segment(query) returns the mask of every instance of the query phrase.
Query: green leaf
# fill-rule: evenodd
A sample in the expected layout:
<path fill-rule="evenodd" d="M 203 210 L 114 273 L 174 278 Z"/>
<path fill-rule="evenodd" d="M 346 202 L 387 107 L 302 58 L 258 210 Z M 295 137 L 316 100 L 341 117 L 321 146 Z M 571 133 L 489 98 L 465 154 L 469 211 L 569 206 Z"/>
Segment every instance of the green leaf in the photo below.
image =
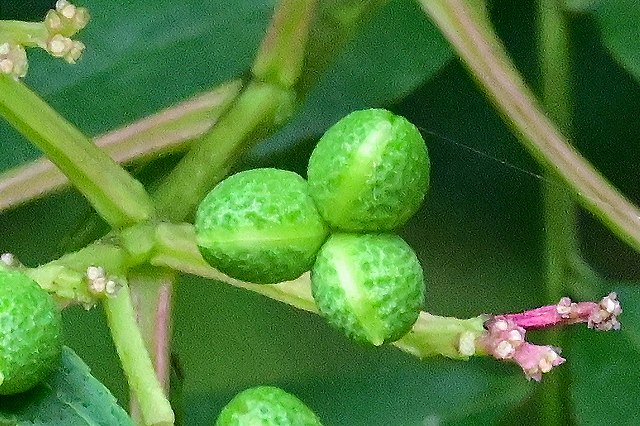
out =
<path fill-rule="evenodd" d="M 613 1 L 601 1 L 595 11 L 595 17 L 599 24 L 603 41 L 606 46 L 614 58 L 630 73 L 638 80 L 640 80 L 640 31 L 637 29 L 640 22 L 640 2 L 633 0 L 617 0 Z"/>
<path fill-rule="evenodd" d="M 116 400 L 107 389 L 90 374 L 89 368 L 69 347 L 64 347 L 61 365 L 57 371 L 47 380 L 33 389 L 23 394 L 9 397 L 0 397 L 0 424 L 24 426 L 31 425 L 52 425 L 79 426 L 83 425 L 120 426 L 133 425 L 132 421 L 121 407 L 117 405 Z"/>
<path fill-rule="evenodd" d="M 640 372 L 640 286 L 627 285 L 623 287 L 619 286 L 615 289 L 618 293 L 623 310 L 620 320 L 622 325 L 621 331 L 604 333 L 583 328 L 571 333 L 571 349 L 568 358 L 573 374 L 571 389 L 572 404 L 577 422 L 581 425 L 634 425 L 640 417 L 640 389 L 637 384 Z"/>

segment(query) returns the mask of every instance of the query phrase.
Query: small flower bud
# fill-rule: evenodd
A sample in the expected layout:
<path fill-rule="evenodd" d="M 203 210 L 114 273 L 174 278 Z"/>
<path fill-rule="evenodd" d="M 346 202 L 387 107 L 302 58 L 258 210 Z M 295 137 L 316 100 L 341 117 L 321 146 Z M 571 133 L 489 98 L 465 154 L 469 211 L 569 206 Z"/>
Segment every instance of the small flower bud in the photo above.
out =
<path fill-rule="evenodd" d="M 620 330 L 620 324 L 617 318 L 622 312 L 621 306 L 617 298 L 617 294 L 613 292 L 602 299 L 595 309 L 594 308 L 588 318 L 587 324 L 589 328 L 595 328 L 601 331 Z"/>
<path fill-rule="evenodd" d="M 460 336 L 458 342 L 458 350 L 461 356 L 473 356 L 476 352 L 476 346 L 475 342 L 477 334 L 469 331 L 467 332 L 463 332 Z"/>
<path fill-rule="evenodd" d="M 20 266 L 19 262 L 12 253 L 4 253 L 0 255 L 0 262 L 6 266 L 9 267 L 15 267 Z"/>
<path fill-rule="evenodd" d="M 7 43 L 0 44 L 0 72 L 13 76 L 16 79 L 21 78 L 25 76 L 28 68 L 26 53 L 23 47 L 19 45 L 15 45 Z"/>
<path fill-rule="evenodd" d="M 64 26 L 63 22 L 59 14 L 54 10 L 49 10 L 46 15 L 44 21 L 46 27 L 49 33 L 58 33 L 63 30 Z"/>
<path fill-rule="evenodd" d="M 116 294 L 120 287 L 116 281 L 107 277 L 103 268 L 98 266 L 89 266 L 86 272 L 86 276 L 89 292 L 96 296 L 112 296 Z"/>
<path fill-rule="evenodd" d="M 520 366 L 528 379 L 540 381 L 543 373 L 547 373 L 555 366 L 559 365 L 565 361 L 559 354 L 559 349 L 555 349 L 550 346 L 538 346 L 525 341 L 526 330 L 517 323 L 513 318 L 501 317 L 495 317 L 485 322 L 486 333 L 478 343 L 491 355 L 498 360 L 511 360 Z"/>
<path fill-rule="evenodd" d="M 47 44 L 46 49 L 52 56 L 57 57 L 64 57 L 69 51 L 72 47 L 72 41 L 71 39 L 60 34 L 55 34 L 48 40 Z"/>
<path fill-rule="evenodd" d="M 86 26 L 90 18 L 87 8 L 82 7 L 78 7 L 65 0 L 59 0 L 56 4 L 56 9 L 50 11 L 45 19 L 45 22 L 51 33 L 59 33 L 66 36 L 70 36 L 76 33 Z M 55 15 L 56 17 L 50 16 L 51 15 Z M 50 21 L 47 20 L 48 17 Z"/>
<path fill-rule="evenodd" d="M 513 354 L 513 360 L 521 367 L 527 378 L 531 380 L 540 381 L 543 373 L 548 373 L 552 368 L 565 362 L 565 359 L 558 354 L 555 349 L 550 346 L 542 346 L 534 345 L 526 342 Z"/>
<path fill-rule="evenodd" d="M 85 46 L 82 42 L 73 40 L 60 34 L 56 34 L 50 38 L 47 44 L 46 49 L 52 56 L 62 58 L 69 63 L 73 64 L 78 60 L 84 50 Z"/>
<path fill-rule="evenodd" d="M 68 52 L 62 57 L 69 63 L 74 64 L 80 57 L 85 48 L 84 42 L 76 41 L 72 41 L 72 44 Z"/>
<path fill-rule="evenodd" d="M 56 6 L 56 11 L 61 15 L 66 18 L 69 19 L 73 18 L 76 12 L 76 7 L 72 4 L 70 3 L 66 0 L 58 0 L 56 3 L 55 8 Z"/>

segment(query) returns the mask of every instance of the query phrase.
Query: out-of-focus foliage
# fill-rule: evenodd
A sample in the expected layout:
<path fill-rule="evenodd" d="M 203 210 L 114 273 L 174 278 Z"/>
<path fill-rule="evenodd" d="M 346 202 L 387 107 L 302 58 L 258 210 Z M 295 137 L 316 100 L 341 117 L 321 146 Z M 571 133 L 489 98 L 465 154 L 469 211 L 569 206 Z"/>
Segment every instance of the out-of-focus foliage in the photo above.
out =
<path fill-rule="evenodd" d="M 640 31 L 637 30 L 640 23 L 640 3 L 634 0 L 617 0 L 615 1 L 600 1 L 595 9 L 594 14 L 600 26 L 603 41 L 615 59 L 633 75 L 640 82 Z"/>

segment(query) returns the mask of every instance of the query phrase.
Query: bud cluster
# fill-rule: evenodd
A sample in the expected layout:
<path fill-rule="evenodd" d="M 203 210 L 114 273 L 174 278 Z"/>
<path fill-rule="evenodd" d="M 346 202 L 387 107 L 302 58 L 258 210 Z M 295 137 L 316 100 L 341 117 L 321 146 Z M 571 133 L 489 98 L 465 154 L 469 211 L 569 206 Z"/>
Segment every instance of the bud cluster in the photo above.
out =
<path fill-rule="evenodd" d="M 57 0 L 55 9 L 49 10 L 45 18 L 44 23 L 49 36 L 44 47 L 46 51 L 55 57 L 60 57 L 69 63 L 75 63 L 79 58 L 85 46 L 82 42 L 73 40 L 69 38 L 85 27 L 89 20 L 89 14 L 86 8 L 75 6 L 66 0 Z"/>
<path fill-rule="evenodd" d="M 54 57 L 62 58 L 69 63 L 76 63 L 86 46 L 81 42 L 70 38 L 85 27 L 89 20 L 89 14 L 86 8 L 76 6 L 65 0 L 57 0 L 55 9 L 49 10 L 43 22 L 34 23 L 15 21 L 0 21 L 0 72 L 12 76 L 17 79 L 26 76 L 28 65 L 25 47 L 37 46 L 45 50 Z"/>
<path fill-rule="evenodd" d="M 563 297 L 557 304 L 545 306 L 520 313 L 515 313 L 493 316 L 484 323 L 486 331 L 480 338 L 478 343 L 486 352 L 497 359 L 504 360 L 511 360 L 522 368 L 527 378 L 539 381 L 543 373 L 547 373 L 554 367 L 563 363 L 565 359 L 560 356 L 560 349 L 550 346 L 542 346 L 529 343 L 525 339 L 526 330 L 539 329 L 581 323 L 586 323 L 588 327 L 602 331 L 619 330 L 620 324 L 617 317 L 621 314 L 622 310 L 616 294 L 612 292 L 599 302 L 573 302 L 567 297 Z"/>
<path fill-rule="evenodd" d="M 106 276 L 104 268 L 97 266 L 89 266 L 86 272 L 86 276 L 88 288 L 91 293 L 96 296 L 114 296 L 119 288 L 121 287 L 117 282 L 117 281 Z"/>

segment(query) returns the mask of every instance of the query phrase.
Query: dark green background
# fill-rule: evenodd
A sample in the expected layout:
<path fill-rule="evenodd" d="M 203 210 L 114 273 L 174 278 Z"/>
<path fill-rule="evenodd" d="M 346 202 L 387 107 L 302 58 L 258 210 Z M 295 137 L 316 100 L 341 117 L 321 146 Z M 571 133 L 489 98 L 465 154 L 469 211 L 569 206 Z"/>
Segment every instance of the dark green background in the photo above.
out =
<path fill-rule="evenodd" d="M 423 130 L 430 151 L 433 171 L 430 193 L 423 207 L 402 232 L 423 263 L 428 283 L 427 310 L 436 314 L 466 317 L 486 312 L 518 311 L 543 303 L 543 229 L 539 170 L 500 119 L 412 2 L 399 0 L 384 9 L 360 38 L 354 40 L 322 79 L 293 123 L 248 154 L 240 168 L 268 165 L 304 172 L 307 157 L 322 129 L 350 109 L 366 106 L 386 106 L 410 119 Z M 274 384 L 296 393 L 330 425 L 536 424 L 538 384 L 528 383 L 516 367 L 481 358 L 467 362 L 432 359 L 421 362 L 392 348 L 360 348 L 329 328 L 320 318 L 224 284 L 185 277 L 177 284 L 174 351 L 183 369 L 186 425 L 211 424 L 222 405 L 237 391 L 255 384 Z M 65 116 L 92 136 L 165 107 L 246 71 L 266 26 L 274 1 L 231 0 L 206 2 L 132 1 L 118 8 L 114 2 L 85 0 L 94 19 L 80 37 L 89 48 L 76 67 L 54 61 L 39 52 L 30 52 L 30 72 L 26 81 Z M 585 256 L 598 271 L 612 279 L 627 298 L 622 323 L 630 332 L 607 335 L 575 328 L 564 353 L 569 362 L 559 368 L 571 371 L 570 409 L 577 424 L 635 424 L 640 416 L 638 378 L 639 319 L 637 287 L 621 281 L 640 281 L 640 257 L 615 239 L 587 214 L 580 214 L 580 232 Z M 626 196 L 640 204 L 640 91 L 637 79 L 615 62 L 601 42 L 595 15 L 572 13 L 573 58 L 575 62 L 575 144 Z M 61 254 L 61 243 L 91 211 L 78 194 L 68 191 L 1 214 L 0 251 L 11 251 L 32 266 Z M 67 341 L 124 404 L 127 398 L 119 366 L 100 310 L 67 310 Z M 534 2 L 496 1 L 490 3 L 493 20 L 518 66 L 534 87 L 537 81 Z M 19 164 L 39 154 L 3 123 L 0 129 L 0 170 Z M 38 19 L 50 2 L 29 1 L 0 6 L 2 18 Z"/>

